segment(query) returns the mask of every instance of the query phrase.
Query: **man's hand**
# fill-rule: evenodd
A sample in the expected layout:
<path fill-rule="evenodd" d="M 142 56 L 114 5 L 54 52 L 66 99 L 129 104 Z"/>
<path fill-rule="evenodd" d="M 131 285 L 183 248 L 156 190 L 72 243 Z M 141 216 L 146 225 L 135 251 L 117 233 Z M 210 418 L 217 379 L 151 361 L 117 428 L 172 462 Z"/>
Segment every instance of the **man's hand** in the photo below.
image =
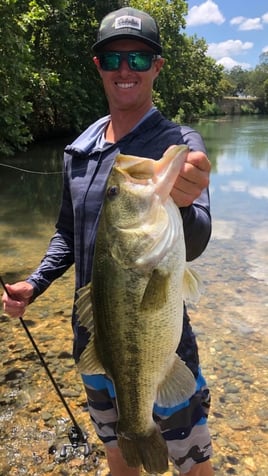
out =
<path fill-rule="evenodd" d="M 211 167 L 211 165 L 206 155 L 200 151 L 193 151 L 188 153 L 187 158 L 176 180 L 173 188 L 171 192 L 171 195 L 176 204 L 180 207 L 186 207 L 192 204 L 194 200 L 198 198 L 204 188 L 208 187 L 209 183 L 209 178 Z"/>
<path fill-rule="evenodd" d="M 24 314 L 26 307 L 29 303 L 33 294 L 33 286 L 29 283 L 25 281 L 21 281 L 12 285 L 6 284 L 6 288 L 10 296 L 10 298 L 5 291 L 2 298 L 3 308 L 4 312 L 11 317 L 20 317 Z"/>

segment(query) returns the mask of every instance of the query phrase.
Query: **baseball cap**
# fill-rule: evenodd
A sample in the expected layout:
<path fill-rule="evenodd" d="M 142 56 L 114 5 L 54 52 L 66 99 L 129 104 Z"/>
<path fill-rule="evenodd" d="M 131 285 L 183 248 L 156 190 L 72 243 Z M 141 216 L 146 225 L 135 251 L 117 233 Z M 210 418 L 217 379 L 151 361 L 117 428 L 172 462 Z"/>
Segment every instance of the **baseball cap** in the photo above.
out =
<path fill-rule="evenodd" d="M 132 39 L 139 40 L 150 46 L 158 54 L 162 54 L 162 49 L 160 39 L 160 35 L 158 26 L 156 22 L 149 14 L 131 7 L 125 7 L 112 12 L 105 16 L 102 21 L 98 30 L 97 41 L 92 47 L 94 52 L 99 52 L 104 45 L 114 40 L 121 39 Z"/>

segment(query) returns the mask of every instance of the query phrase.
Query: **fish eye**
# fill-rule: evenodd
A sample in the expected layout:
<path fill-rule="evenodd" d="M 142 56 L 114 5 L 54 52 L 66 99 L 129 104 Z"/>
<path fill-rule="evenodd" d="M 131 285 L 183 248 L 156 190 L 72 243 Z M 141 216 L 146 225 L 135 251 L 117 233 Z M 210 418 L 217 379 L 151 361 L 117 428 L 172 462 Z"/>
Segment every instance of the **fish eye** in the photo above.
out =
<path fill-rule="evenodd" d="M 112 199 L 119 195 L 120 190 L 119 186 L 114 185 L 110 187 L 107 190 L 107 194 L 108 198 Z"/>

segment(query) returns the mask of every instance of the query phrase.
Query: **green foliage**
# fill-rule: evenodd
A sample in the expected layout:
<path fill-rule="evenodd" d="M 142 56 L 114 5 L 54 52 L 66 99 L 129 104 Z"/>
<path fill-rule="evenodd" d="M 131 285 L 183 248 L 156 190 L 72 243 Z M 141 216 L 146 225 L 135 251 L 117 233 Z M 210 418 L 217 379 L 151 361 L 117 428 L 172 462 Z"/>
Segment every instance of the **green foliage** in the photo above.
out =
<path fill-rule="evenodd" d="M 28 100 L 28 92 L 27 77 L 29 69 L 29 51 L 28 46 L 24 39 L 24 32 L 20 22 L 20 16 L 23 3 L 15 0 L 11 0 L 0 3 L 0 53 L 1 57 L 0 76 L 0 107 L 1 111 L 0 120 L 0 153 L 11 154 L 17 149 L 23 149 L 31 139 L 30 129 L 27 124 L 27 118 L 31 111 L 31 104 Z"/>
<path fill-rule="evenodd" d="M 217 103 L 213 103 L 206 101 L 204 103 L 203 110 L 201 116 L 207 117 L 208 116 L 216 116 L 221 115 L 223 114 L 221 110 L 221 109 Z"/>
<path fill-rule="evenodd" d="M 222 94 L 222 96 L 236 96 L 236 94 L 237 88 L 235 82 L 230 78 L 224 77 L 220 80 L 219 84 L 219 88 Z"/>
<path fill-rule="evenodd" d="M 214 60 L 206 55 L 207 46 L 204 40 L 193 37 L 188 37 L 184 34 L 181 41 L 180 58 L 178 68 L 180 71 L 179 81 L 177 83 L 177 74 L 174 75 L 173 86 L 176 92 L 173 104 L 184 110 L 184 120 L 191 121 L 201 115 L 209 99 L 212 102 L 220 95 L 219 84 L 222 74 L 222 67 L 216 64 Z"/>
<path fill-rule="evenodd" d="M 259 59 L 260 64 L 266 64 L 267 66 L 268 62 L 268 51 L 263 52 L 260 56 Z"/>
<path fill-rule="evenodd" d="M 31 76 L 31 94 L 33 105 L 33 113 L 30 120 L 31 128 L 35 137 L 45 136 L 71 130 L 80 131 L 83 127 L 96 118 L 99 109 L 103 110 L 105 102 L 98 76 L 91 58 L 91 46 L 95 40 L 97 23 L 93 6 L 96 2 L 65 0 L 42 2 L 35 0 L 30 2 L 31 10 L 26 16 L 28 26 L 27 30 L 28 40 L 31 48 L 33 61 Z M 94 93 L 97 88 L 98 94 Z"/>
<path fill-rule="evenodd" d="M 249 105 L 246 104 L 242 105 L 241 106 L 241 114 L 244 115 L 257 114 L 259 112 L 258 108 L 257 108 L 252 105 L 248 104 Z"/>
<path fill-rule="evenodd" d="M 264 99 L 265 94 L 264 87 L 265 82 L 268 78 L 268 64 L 263 63 L 259 65 L 254 69 L 254 70 L 250 72 L 246 89 L 246 94 L 258 97 Z"/>
<path fill-rule="evenodd" d="M 263 84 L 264 90 L 264 102 L 266 110 L 268 111 L 268 79 L 266 79 Z"/>
<path fill-rule="evenodd" d="M 243 70 L 241 66 L 234 66 L 229 72 L 225 72 L 225 79 L 234 85 L 233 91 L 232 92 L 234 96 L 243 95 L 245 94 L 246 87 L 248 83 L 249 73 L 249 71 L 245 70 Z"/>
<path fill-rule="evenodd" d="M 267 57 L 265 54 L 262 56 L 263 62 L 256 66 L 256 68 L 251 70 L 244 70 L 240 67 L 236 67 L 232 68 L 228 73 L 227 70 L 224 74 L 225 81 L 229 82 L 232 86 L 229 91 L 229 94 L 235 96 L 242 96 L 258 98 L 257 103 L 257 109 L 254 110 L 254 114 L 258 110 L 259 113 L 268 113 L 268 103 L 267 103 L 265 86 L 268 79 L 268 64 Z M 247 107 L 242 111 L 245 113 L 252 113 L 253 111 Z"/>

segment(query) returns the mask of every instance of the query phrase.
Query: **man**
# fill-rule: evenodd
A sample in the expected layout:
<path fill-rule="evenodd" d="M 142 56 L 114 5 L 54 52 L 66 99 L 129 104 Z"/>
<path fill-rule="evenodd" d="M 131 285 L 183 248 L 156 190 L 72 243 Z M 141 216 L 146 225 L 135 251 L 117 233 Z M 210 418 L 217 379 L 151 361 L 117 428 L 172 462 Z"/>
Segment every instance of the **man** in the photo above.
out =
<path fill-rule="evenodd" d="M 126 7 L 111 13 L 103 19 L 98 34 L 98 39 L 93 48 L 95 54 L 94 61 L 102 80 L 109 105 L 110 114 L 94 123 L 65 150 L 65 171 L 62 203 L 55 234 L 39 267 L 28 279 L 6 287 L 13 298 L 3 295 L 4 310 L 14 318 L 22 315 L 27 305 L 43 292 L 75 262 L 76 290 L 90 281 L 96 229 L 107 179 L 117 153 L 149 157 L 158 160 L 170 145 L 184 143 L 189 145 L 190 152 L 172 191 L 172 197 L 182 212 L 188 261 L 195 259 L 203 252 L 209 240 L 211 229 L 208 189 L 210 166 L 200 134 L 187 127 L 179 126 L 165 119 L 152 104 L 153 84 L 164 64 L 157 23 L 147 14 L 132 8 Z M 183 335 L 177 352 L 190 368 L 196 377 L 196 393 L 191 399 L 176 407 L 165 409 L 165 416 L 161 414 L 161 408 L 155 408 L 155 417 L 167 441 L 170 458 L 183 475 L 211 476 L 213 472 L 209 459 L 211 452 L 211 443 L 206 421 L 206 416 L 209 405 L 209 392 L 199 367 L 198 350 L 185 308 Z M 98 435 L 105 445 L 111 476 L 140 476 L 140 469 L 127 467 L 117 445 L 116 426 L 117 413 L 112 382 L 105 376 L 82 376 L 88 398 L 91 419 Z M 83 327 L 78 326 L 76 316 L 73 311 L 74 355 L 76 362 L 87 344 L 87 337 Z"/>

